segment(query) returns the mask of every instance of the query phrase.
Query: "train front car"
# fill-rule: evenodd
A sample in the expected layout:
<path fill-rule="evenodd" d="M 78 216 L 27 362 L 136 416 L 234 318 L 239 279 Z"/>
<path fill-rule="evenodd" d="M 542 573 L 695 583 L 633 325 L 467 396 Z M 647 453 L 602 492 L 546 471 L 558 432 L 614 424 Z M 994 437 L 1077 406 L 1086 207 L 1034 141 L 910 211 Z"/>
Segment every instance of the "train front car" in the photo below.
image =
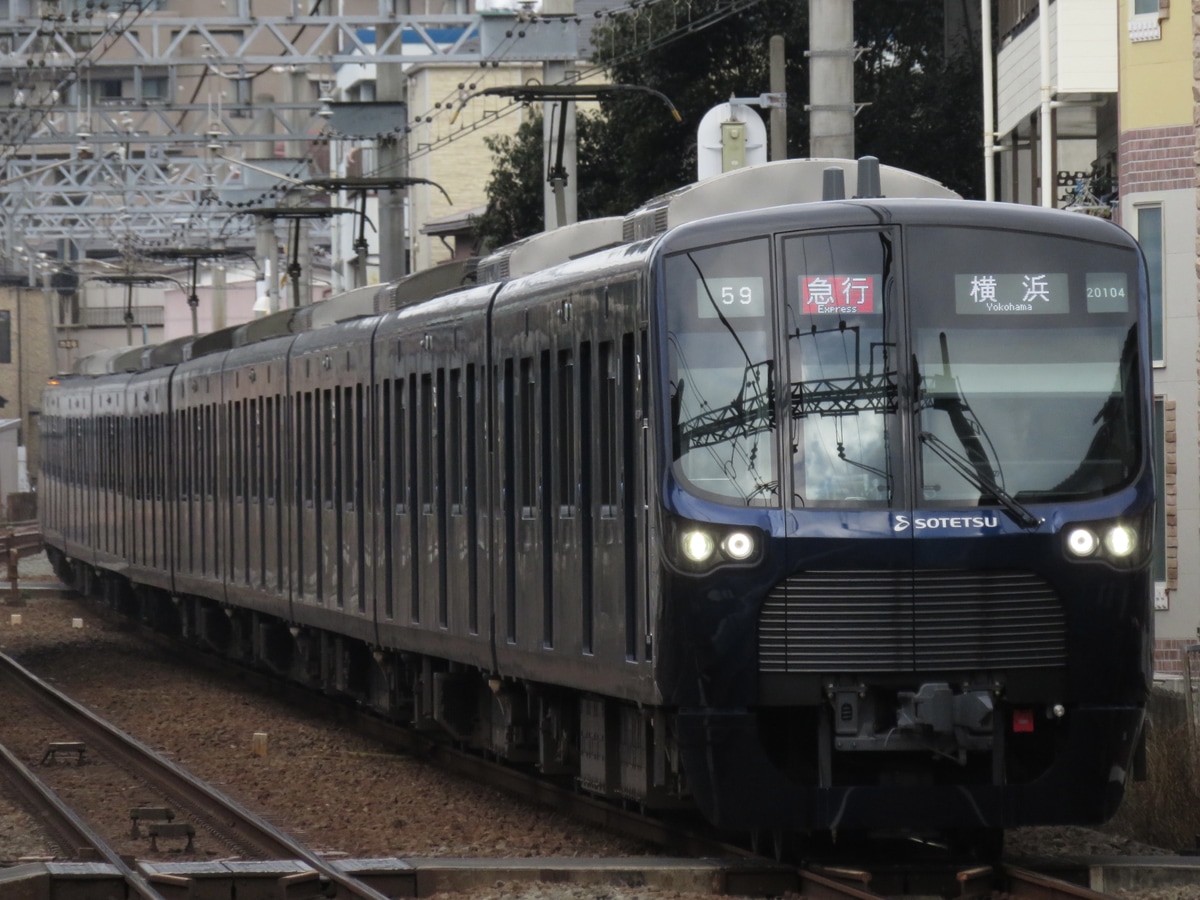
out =
<path fill-rule="evenodd" d="M 964 201 L 855 200 L 805 204 L 694 222 L 665 235 L 654 270 L 653 323 L 661 363 L 658 381 L 664 568 L 657 672 L 666 703 L 677 706 L 680 757 L 699 806 L 712 821 L 727 828 L 952 831 L 990 835 L 1017 824 L 1101 822 L 1115 812 L 1138 746 L 1150 673 L 1150 552 L 1154 508 L 1144 274 L 1133 238 L 1109 223 L 1075 214 Z"/>

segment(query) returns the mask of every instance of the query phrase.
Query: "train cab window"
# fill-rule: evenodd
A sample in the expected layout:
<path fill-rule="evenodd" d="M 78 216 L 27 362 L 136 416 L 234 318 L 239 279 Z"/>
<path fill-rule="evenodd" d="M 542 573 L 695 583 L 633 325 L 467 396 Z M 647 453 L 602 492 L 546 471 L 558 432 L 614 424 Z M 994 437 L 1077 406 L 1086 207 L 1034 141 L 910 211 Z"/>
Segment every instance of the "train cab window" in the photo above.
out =
<path fill-rule="evenodd" d="M 781 493 L 776 461 L 772 347 L 770 246 L 767 238 L 757 238 L 723 245 L 674 253 L 666 259 L 662 287 L 668 312 L 668 367 L 673 469 L 676 479 L 697 493 L 720 502 L 744 505 L 779 505 Z"/>
<path fill-rule="evenodd" d="M 1140 272 L 1135 250 L 1048 235 L 929 227 L 910 229 L 907 241 L 918 402 L 917 433 L 921 443 L 921 500 L 927 504 L 994 506 L 1006 494 L 1024 502 L 1053 502 L 1101 496 L 1128 484 L 1140 469 L 1142 383 L 1138 360 L 1137 300 Z M 1069 334 L 1072 353 L 1064 358 L 1061 349 Z"/>
<path fill-rule="evenodd" d="M 786 295 L 787 384 L 790 397 L 791 506 L 884 507 L 890 505 L 895 489 L 897 439 L 897 382 L 896 321 L 890 310 L 893 274 L 893 240 L 887 231 L 849 231 L 826 234 L 809 234 L 786 237 L 782 243 L 782 278 Z"/>

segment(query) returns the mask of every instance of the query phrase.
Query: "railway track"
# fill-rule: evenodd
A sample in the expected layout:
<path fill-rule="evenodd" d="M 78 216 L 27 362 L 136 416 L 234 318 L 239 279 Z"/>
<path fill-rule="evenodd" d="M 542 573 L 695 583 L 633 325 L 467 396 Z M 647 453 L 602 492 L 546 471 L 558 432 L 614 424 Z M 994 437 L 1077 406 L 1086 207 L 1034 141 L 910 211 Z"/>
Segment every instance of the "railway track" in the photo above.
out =
<path fill-rule="evenodd" d="M 268 860 L 297 860 L 342 892 L 341 896 L 374 900 L 385 900 L 385 896 L 368 885 L 352 877 L 288 835 L 69 698 L 6 655 L 0 653 L 0 691 L 19 691 L 76 737 L 77 741 L 52 743 L 46 753 L 76 752 L 81 760 L 85 751 L 97 752 L 110 762 L 128 772 L 169 801 L 173 809 L 185 810 L 194 821 L 224 843 L 253 858 Z M 36 810 L 54 809 L 52 833 L 60 842 L 66 839 L 68 851 L 90 846 L 92 854 L 128 871 L 127 878 L 142 878 L 121 861 L 120 853 L 64 806 L 50 799 L 45 788 L 34 788 L 32 772 L 9 754 L 5 755 L 13 764 L 5 768 L 12 778 L 26 782 L 20 793 L 35 800 L 39 793 L 43 802 L 36 802 Z M 149 832 L 179 836 L 179 830 L 159 825 Z M 146 882 L 145 891 L 154 891 Z"/>
<path fill-rule="evenodd" d="M 981 866 L 968 868 L 914 865 L 884 867 L 879 869 L 813 866 L 799 871 L 799 896 L 832 900 L 894 900 L 911 897 L 957 898 L 961 900 L 1105 900 L 1109 896 L 1070 882 L 1011 866 Z"/>
<path fill-rule="evenodd" d="M 438 763 L 439 767 L 463 773 L 624 833 L 637 833 L 641 839 L 709 860 L 619 858 L 603 860 L 538 858 L 516 859 L 388 859 L 394 881 L 404 879 L 408 889 L 395 891 L 372 882 L 381 893 L 367 896 L 423 895 L 440 889 L 477 896 L 499 880 L 514 884 L 538 880 L 568 883 L 668 885 L 676 889 L 683 879 L 698 893 L 776 896 L 786 890 L 799 897 L 899 898 L 903 897 L 1018 898 L 1024 897 L 1087 898 L 1104 896 L 1071 884 L 1008 868 L 903 867 L 864 862 L 861 868 L 804 868 L 775 865 L 677 825 L 648 820 L 633 809 L 616 808 L 566 788 L 528 781 L 522 772 L 509 766 L 499 766 L 413 732 L 331 703 L 324 711 L 345 723 Z M 321 876 L 306 865 L 287 867 L 297 854 L 260 849 L 261 874 L 280 879 Z M 149 863 L 139 864 L 152 888 L 164 881 L 177 885 L 191 878 L 186 863 Z M 75 834 L 58 840 L 71 856 L 108 861 L 90 836 Z M 278 695 L 281 685 L 272 678 L 235 666 L 244 686 Z M 207 654 L 197 653 L 192 660 L 222 670 L 227 664 Z M 86 737 L 89 751 L 110 757 L 97 738 Z M 296 689 L 309 710 L 318 699 L 310 692 Z M 367 882 L 379 874 L 349 867 Z M 167 642 L 176 658 L 180 655 L 180 645 Z M 0 676 L 11 661 L 0 659 Z M 75 771 L 71 766 L 58 768 L 60 775 Z M 141 638 L 154 638 L 150 631 L 141 630 Z M 333 874 L 345 874 L 346 866 L 338 866 Z M 143 896 L 132 889 L 128 896 Z"/>

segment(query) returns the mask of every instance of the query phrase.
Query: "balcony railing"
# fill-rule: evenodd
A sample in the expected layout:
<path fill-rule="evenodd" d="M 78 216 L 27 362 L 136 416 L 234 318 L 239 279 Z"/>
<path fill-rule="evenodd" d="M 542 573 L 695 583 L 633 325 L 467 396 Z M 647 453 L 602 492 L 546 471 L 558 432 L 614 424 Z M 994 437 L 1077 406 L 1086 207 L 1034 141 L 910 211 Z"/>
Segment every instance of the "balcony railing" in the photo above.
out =
<path fill-rule="evenodd" d="M 125 319 L 126 307 L 91 307 L 79 309 L 79 325 L 85 327 L 122 327 L 126 325 Z M 162 326 L 164 319 L 164 308 L 160 306 L 132 306 L 133 325 Z"/>

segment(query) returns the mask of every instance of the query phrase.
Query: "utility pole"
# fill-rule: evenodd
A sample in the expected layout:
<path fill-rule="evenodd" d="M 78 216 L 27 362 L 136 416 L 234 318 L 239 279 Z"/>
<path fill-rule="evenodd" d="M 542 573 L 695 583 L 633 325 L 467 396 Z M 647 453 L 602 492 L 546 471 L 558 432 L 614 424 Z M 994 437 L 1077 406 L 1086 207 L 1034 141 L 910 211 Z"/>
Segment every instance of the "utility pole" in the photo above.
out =
<path fill-rule="evenodd" d="M 770 92 L 774 95 L 782 95 L 786 93 L 785 44 L 783 35 L 772 35 L 769 44 L 769 82 Z M 785 106 L 772 106 L 770 111 L 769 146 L 768 159 L 772 161 L 787 159 L 787 112 Z"/>
<path fill-rule="evenodd" d="M 406 189 L 380 190 L 378 201 L 379 233 L 379 275 L 381 282 L 388 283 L 408 274 L 408 239 L 406 225 Z M 393 136 L 385 136 L 377 146 L 378 174 L 386 176 L 396 177 L 408 175 L 407 139 L 402 130 Z M 380 62 L 377 66 L 376 81 L 376 98 L 377 102 L 400 103 L 406 101 L 406 82 L 401 64 Z M 390 23 L 377 26 L 376 46 L 382 46 L 390 40 L 397 27 Z M 404 11 L 396 10 L 401 14 L 408 15 L 410 3 L 400 0 Z"/>
<path fill-rule="evenodd" d="M 854 99 L 853 66 L 855 53 L 853 37 L 853 4 L 844 0 L 809 0 L 809 26 L 810 48 L 807 53 L 810 61 L 810 157 L 854 159 L 854 121 L 856 109 Z"/>
<path fill-rule="evenodd" d="M 544 229 L 548 230 L 577 222 L 578 161 L 577 153 L 576 110 L 575 101 L 547 101 L 543 104 L 544 210 Z M 574 76 L 574 62 L 548 60 L 543 64 L 544 74 L 543 83 L 548 86 L 565 83 L 569 75 Z M 574 16 L 575 0 L 543 0 L 542 15 Z M 551 172 L 552 160 L 556 160 L 556 146 L 563 146 L 560 172 Z M 558 192 L 552 179 L 562 179 Z M 561 128 L 561 134 L 555 132 Z"/>

